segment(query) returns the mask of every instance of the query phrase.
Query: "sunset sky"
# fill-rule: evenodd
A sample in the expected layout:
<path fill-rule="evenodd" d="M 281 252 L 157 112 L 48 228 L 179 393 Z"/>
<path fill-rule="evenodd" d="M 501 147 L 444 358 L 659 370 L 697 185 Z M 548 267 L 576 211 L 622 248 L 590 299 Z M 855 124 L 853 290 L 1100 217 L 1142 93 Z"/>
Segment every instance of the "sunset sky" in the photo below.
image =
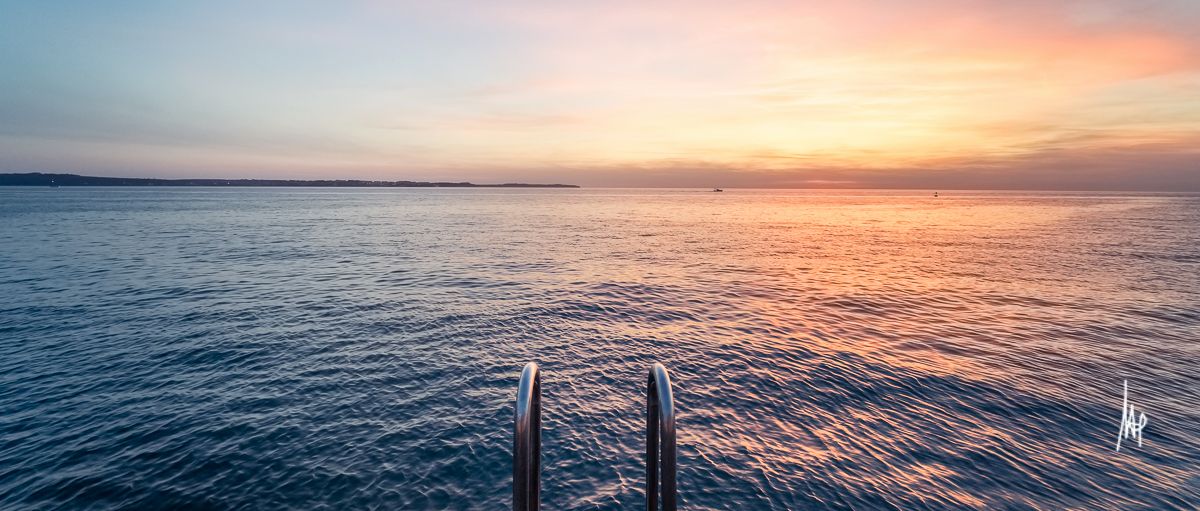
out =
<path fill-rule="evenodd" d="M 653 2 L 394 2 L 390 1 L 0 2 L 0 172 L 42 171 L 122 176 L 336 178 L 564 182 L 595 186 L 689 186 L 1121 189 L 1200 190 L 1200 0 L 1140 1 Z"/>

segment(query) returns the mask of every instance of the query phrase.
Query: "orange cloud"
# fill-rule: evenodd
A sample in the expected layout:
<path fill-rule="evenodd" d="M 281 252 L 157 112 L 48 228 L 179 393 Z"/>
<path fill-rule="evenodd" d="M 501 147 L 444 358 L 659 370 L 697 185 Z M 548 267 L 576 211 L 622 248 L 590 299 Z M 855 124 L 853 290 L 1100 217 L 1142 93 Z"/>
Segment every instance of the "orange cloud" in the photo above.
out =
<path fill-rule="evenodd" d="M 1031 180 L 1030 165 L 1137 165 L 1139 156 L 1177 174 L 1195 166 L 1193 144 L 1200 131 L 1200 6 L 1192 1 L 1135 2 L 1111 0 L 1071 3 L 1030 1 L 934 0 L 810 3 L 756 0 L 741 2 L 402 2 L 375 0 L 340 4 L 299 22 L 287 17 L 223 27 L 230 38 L 248 38 L 259 61 L 236 53 L 186 66 L 157 63 L 179 80 L 117 96 L 136 99 L 135 114 L 114 120 L 109 108 L 60 104 L 61 94 L 31 87 L 28 95 L 52 104 L 39 110 L 17 95 L 0 126 L 10 137 L 70 139 L 72 151 L 52 151 L 20 139 L 5 142 L 20 161 L 58 161 L 59 154 L 73 153 L 78 161 L 114 160 L 113 165 L 152 167 L 171 161 L 205 162 L 205 168 L 262 169 L 271 172 L 342 172 L 364 178 L 433 177 L 416 172 L 443 172 L 483 180 L 506 179 L 559 172 L 585 184 L 691 183 L 720 178 L 724 183 L 897 185 L 950 176 L 958 183 L 995 183 L 998 175 Z M 165 110 L 188 115 L 176 128 L 141 115 Z M 206 66 L 223 69 L 236 80 L 211 80 Z M 121 137 L 98 138 L 128 124 L 137 124 Z M 273 66 L 302 49 L 294 67 Z M 184 44 L 184 55 L 205 45 Z"/>

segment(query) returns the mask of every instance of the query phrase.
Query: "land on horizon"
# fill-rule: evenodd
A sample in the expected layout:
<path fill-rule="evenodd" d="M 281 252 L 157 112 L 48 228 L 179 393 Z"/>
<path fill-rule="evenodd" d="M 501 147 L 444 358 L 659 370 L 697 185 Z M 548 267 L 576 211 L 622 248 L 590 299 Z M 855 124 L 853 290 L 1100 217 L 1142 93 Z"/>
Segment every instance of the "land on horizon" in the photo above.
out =
<path fill-rule="evenodd" d="M 443 187 L 530 188 L 579 188 L 579 185 L 563 184 L 510 183 L 494 184 L 477 184 L 469 182 L 431 182 L 415 181 L 353 180 L 235 179 L 189 178 L 178 179 L 83 176 L 74 174 L 35 173 L 0 173 L 0 186 L 212 186 L 245 187 Z"/>

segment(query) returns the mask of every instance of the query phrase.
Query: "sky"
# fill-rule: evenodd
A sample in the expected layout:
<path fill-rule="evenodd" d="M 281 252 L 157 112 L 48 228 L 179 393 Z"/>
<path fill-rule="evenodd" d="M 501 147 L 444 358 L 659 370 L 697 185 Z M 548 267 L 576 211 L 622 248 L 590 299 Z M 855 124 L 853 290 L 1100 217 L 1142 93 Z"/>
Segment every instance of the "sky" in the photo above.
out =
<path fill-rule="evenodd" d="M 381 1 L 0 1 L 0 172 L 55 172 L 134 177 L 223 177 L 558 182 L 595 186 L 1091 189 L 1200 191 L 1200 2 L 1192 0 L 1136 1 L 917 0 L 864 2 L 702 1 Z"/>

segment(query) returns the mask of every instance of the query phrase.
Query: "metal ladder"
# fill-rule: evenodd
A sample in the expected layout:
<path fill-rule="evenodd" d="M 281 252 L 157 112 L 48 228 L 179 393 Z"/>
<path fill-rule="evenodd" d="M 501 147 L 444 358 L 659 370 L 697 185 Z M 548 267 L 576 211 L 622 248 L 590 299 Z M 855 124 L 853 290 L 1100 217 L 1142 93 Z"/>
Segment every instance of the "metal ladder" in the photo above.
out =
<path fill-rule="evenodd" d="M 646 432 L 646 511 L 657 511 L 661 499 L 662 511 L 677 511 L 676 474 L 677 470 L 675 412 L 669 374 L 663 364 L 655 363 L 649 370 L 647 383 Z M 538 511 L 540 502 L 541 398 L 540 374 L 537 364 L 531 362 L 524 367 L 518 388 L 515 411 L 513 448 L 513 511 Z"/>

